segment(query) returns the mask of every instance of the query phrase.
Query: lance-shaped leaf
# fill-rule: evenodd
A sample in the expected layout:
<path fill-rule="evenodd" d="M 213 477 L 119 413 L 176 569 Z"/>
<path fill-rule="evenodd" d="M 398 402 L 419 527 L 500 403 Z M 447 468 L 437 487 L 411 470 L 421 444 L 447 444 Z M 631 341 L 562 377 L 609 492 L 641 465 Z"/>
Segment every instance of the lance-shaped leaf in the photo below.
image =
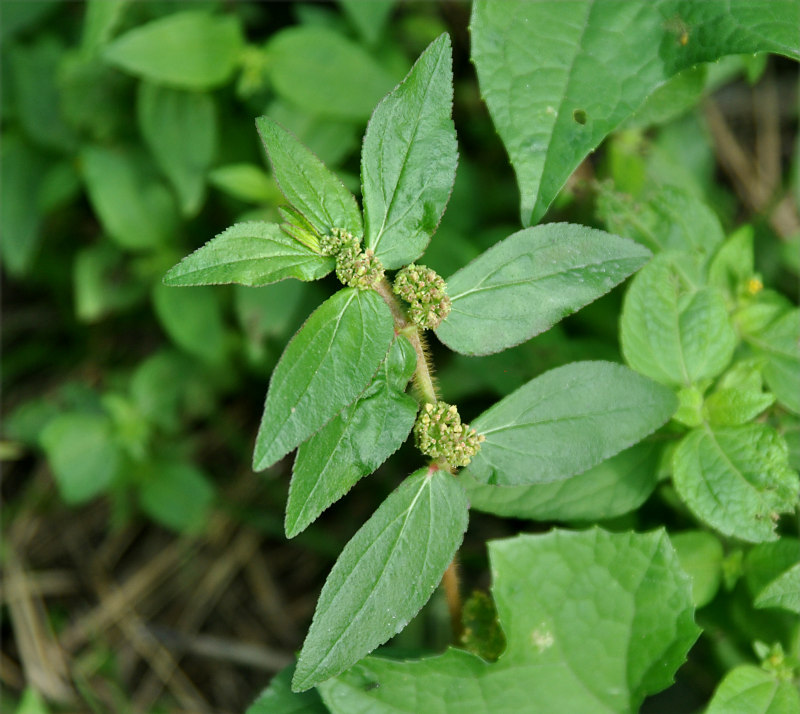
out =
<path fill-rule="evenodd" d="M 647 249 L 631 240 L 579 225 L 556 223 L 526 229 L 515 233 L 488 250 L 447 280 L 448 292 L 452 302 L 451 312 L 435 332 L 440 340 L 454 351 L 471 355 L 482 355 L 501 351 L 527 340 L 606 293 L 647 262 L 651 254 Z"/>
<path fill-rule="evenodd" d="M 171 286 L 188 286 L 233 283 L 249 286 L 262 286 L 288 278 L 310 281 L 324 277 L 336 266 L 333 259 L 314 252 L 290 237 L 277 224 L 255 221 L 235 224 L 178 263 L 165 274 L 164 283 Z"/>
<path fill-rule="evenodd" d="M 274 176 L 282 193 L 293 207 L 297 209 L 321 234 L 329 233 L 332 228 L 345 229 L 357 237 L 363 234 L 361 215 L 354 197 L 341 182 L 339 178 L 324 165 L 320 159 L 307 148 L 293 135 L 269 117 L 263 116 L 256 119 L 256 125 L 272 166 Z"/>
<path fill-rule="evenodd" d="M 441 470 L 431 472 L 426 468 L 418 471 L 403 482 L 384 502 L 345 547 L 330 574 L 321 593 L 310 629 L 302 649 L 292 685 L 295 691 L 305 690 L 343 671 L 401 630 L 429 599 L 462 540 L 468 521 L 468 503 L 462 488 L 451 474 Z"/>
<path fill-rule="evenodd" d="M 800 59 L 797 28 L 800 24 L 800 5 L 794 0 L 649 0 L 645 2 L 608 2 L 604 0 L 478 0 L 473 6 L 471 22 L 472 54 L 484 99 L 516 172 L 521 194 L 522 224 L 538 222 L 575 167 L 614 129 L 637 110 L 649 94 L 680 70 L 730 54 L 775 52 Z"/>
<path fill-rule="evenodd" d="M 723 534 L 752 542 L 776 540 L 775 526 L 780 513 L 791 512 L 797 506 L 800 481 L 788 462 L 788 448 L 782 437 L 772 428 L 762 423 L 716 429 L 705 427 L 690 432 L 680 443 L 673 456 L 673 481 L 678 493 L 690 509 L 701 519 Z"/>
<path fill-rule="evenodd" d="M 658 479 L 658 462 L 661 451 L 655 443 L 643 442 L 624 451 L 582 473 L 561 481 L 520 486 L 505 486 L 489 485 L 475 481 L 467 471 L 462 474 L 460 479 L 467 493 L 472 509 L 507 517 L 523 518 L 544 521 L 590 521 L 615 517 L 630 512 L 642 504 L 654 490 Z"/>
<path fill-rule="evenodd" d="M 760 544 L 750 549 L 745 558 L 744 567 L 747 585 L 756 607 L 763 608 L 777 607 L 800 613 L 800 540 L 784 534 L 779 540 Z"/>
<path fill-rule="evenodd" d="M 781 679 L 774 674 L 752 665 L 740 665 L 729 672 L 718 687 L 705 714 L 800 714 L 800 693 L 791 681 Z"/>
<path fill-rule="evenodd" d="M 339 291 L 316 310 L 288 344 L 272 375 L 254 451 L 253 467 L 257 471 L 267 468 L 316 432 L 344 408 L 353 402 L 367 386 L 388 352 L 394 333 L 394 323 L 388 307 L 376 292 L 348 288 Z"/>
<path fill-rule="evenodd" d="M 731 360 L 737 340 L 723 295 L 718 289 L 708 288 L 699 289 L 688 282 L 682 268 L 667 254 L 657 257 L 633 279 L 625 299 L 620 327 L 622 350 L 628 364 L 638 371 L 664 384 L 688 386 L 698 381 L 719 375 Z"/>
<path fill-rule="evenodd" d="M 444 33 L 426 49 L 402 83 L 381 101 L 369 122 L 363 144 L 361 170 L 367 247 L 373 249 L 386 268 L 398 268 L 411 262 L 421 255 L 438 225 L 452 190 L 457 162 L 457 143 L 451 115 L 453 90 L 451 44 L 448 36 Z"/>
<path fill-rule="evenodd" d="M 671 391 L 621 365 L 607 362 L 590 361 L 570 364 L 547 372 L 510 394 L 474 420 L 470 425 L 486 438 L 467 470 L 478 482 L 509 486 L 515 486 L 561 480 L 582 472 L 636 443 L 666 422 L 675 411 L 678 402 Z"/>
<path fill-rule="evenodd" d="M 307 441 L 300 446 L 295 460 L 287 505 L 285 526 L 287 537 L 293 537 L 307 527 L 323 511 L 345 494 L 360 478 L 373 472 L 404 442 L 414 423 L 417 411 L 417 402 L 409 395 L 405 394 L 405 388 L 416 367 L 417 359 L 416 352 L 408 340 L 400 334 L 395 340 L 372 383 L 358 399 Z"/>
<path fill-rule="evenodd" d="M 645 534 L 613 534 L 597 529 L 583 532 L 554 531 L 543 535 L 526 535 L 489 543 L 494 598 L 508 647 L 493 664 L 463 650 L 451 649 L 442 655 L 409 662 L 369 657 L 337 678 L 318 687 L 331 714 L 387 714 L 429 712 L 440 714 L 539 714 L 566 713 L 618 714 L 636 712 L 645 697 L 668 686 L 700 631 L 694 623 L 689 581 L 663 530 Z"/>

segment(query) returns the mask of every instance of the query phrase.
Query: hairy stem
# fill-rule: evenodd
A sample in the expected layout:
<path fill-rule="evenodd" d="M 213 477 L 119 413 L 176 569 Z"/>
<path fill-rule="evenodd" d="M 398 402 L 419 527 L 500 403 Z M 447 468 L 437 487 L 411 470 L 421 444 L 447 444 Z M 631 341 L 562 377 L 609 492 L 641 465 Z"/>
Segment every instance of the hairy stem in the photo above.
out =
<path fill-rule="evenodd" d="M 462 633 L 462 604 L 460 592 L 457 561 L 455 556 L 444 573 L 441 584 L 444 590 L 449 611 L 454 642 L 459 643 Z"/>

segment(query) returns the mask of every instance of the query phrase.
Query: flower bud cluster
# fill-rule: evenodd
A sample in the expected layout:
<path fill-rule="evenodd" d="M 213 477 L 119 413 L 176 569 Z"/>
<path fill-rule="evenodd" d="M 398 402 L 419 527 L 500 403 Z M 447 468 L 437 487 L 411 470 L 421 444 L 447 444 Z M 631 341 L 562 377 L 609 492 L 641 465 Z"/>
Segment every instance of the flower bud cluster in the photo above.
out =
<path fill-rule="evenodd" d="M 485 437 L 461 422 L 456 406 L 440 401 L 435 404 L 426 403 L 420 412 L 414 427 L 415 440 L 419 450 L 435 459 L 442 459 L 455 468 L 467 466 L 478 451 Z"/>
<path fill-rule="evenodd" d="M 450 312 L 451 304 L 450 299 L 447 295 L 445 281 L 433 270 L 421 265 L 410 264 L 397 273 L 393 288 L 394 292 L 410 304 L 409 313 L 411 320 L 420 327 L 427 329 L 436 329 Z"/>
<path fill-rule="evenodd" d="M 371 288 L 384 277 L 384 269 L 372 250 L 361 251 L 360 241 L 349 232 L 338 228 L 333 228 L 330 234 L 322 237 L 320 241 L 320 250 L 323 255 L 332 256 L 336 259 L 336 276 L 343 284 L 363 290 Z"/>

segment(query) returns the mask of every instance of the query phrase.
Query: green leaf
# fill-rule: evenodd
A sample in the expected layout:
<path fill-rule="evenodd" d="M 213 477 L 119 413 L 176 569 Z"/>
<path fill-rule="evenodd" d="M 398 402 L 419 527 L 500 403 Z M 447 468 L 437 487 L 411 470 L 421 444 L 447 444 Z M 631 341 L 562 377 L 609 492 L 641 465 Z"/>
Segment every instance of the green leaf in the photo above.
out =
<path fill-rule="evenodd" d="M 316 310 L 287 346 L 272 375 L 255 447 L 253 466 L 257 472 L 269 467 L 316 432 L 360 395 L 368 385 L 387 353 L 394 335 L 394 325 L 390 310 L 377 293 L 349 288 L 339 291 Z"/>
<path fill-rule="evenodd" d="M 267 46 L 267 53 L 270 78 L 276 92 L 307 112 L 341 119 L 362 120 L 367 118 L 375 105 L 393 84 L 391 76 L 377 63 L 372 55 L 334 30 L 322 26 L 290 27 L 274 35 Z"/>
<path fill-rule="evenodd" d="M 206 527 L 214 494 L 214 488 L 205 474 L 189 463 L 177 462 L 156 462 L 145 467 L 145 477 L 138 485 L 138 497 L 141 508 L 155 521 L 179 533 L 200 533 Z"/>
<path fill-rule="evenodd" d="M 733 426 L 749 422 L 774 403 L 776 397 L 772 394 L 731 387 L 716 391 L 707 398 L 704 405 L 704 413 L 712 426 Z"/>
<path fill-rule="evenodd" d="M 275 178 L 284 196 L 321 234 L 328 234 L 333 227 L 350 231 L 355 237 L 363 234 L 361 215 L 355 199 L 336 176 L 310 151 L 291 134 L 269 117 L 263 116 L 256 119 L 257 128 L 270 160 Z"/>
<path fill-rule="evenodd" d="M 611 714 L 637 711 L 644 697 L 668 686 L 700 631 L 693 622 L 689 583 L 664 532 L 613 534 L 596 529 L 583 532 L 554 531 L 543 535 L 526 535 L 489 543 L 494 598 L 508 644 L 497 663 L 489 663 L 461 650 L 450 649 L 444 655 L 404 663 L 371 656 L 339 677 L 318 687 L 332 714 L 419 712 L 446 714 L 552 714 L 556 712 Z"/>
<path fill-rule="evenodd" d="M 602 183 L 598 198 L 598 212 L 612 233 L 632 239 L 646 246 L 656 254 L 669 251 L 686 253 L 697 258 L 699 262 L 705 262 L 725 238 L 719 218 L 696 194 L 685 189 L 670 185 L 659 185 L 646 192 L 643 197 L 635 199 L 624 193 L 619 193 Z"/>
<path fill-rule="evenodd" d="M 748 588 L 754 599 L 755 606 L 759 608 L 776 607 L 800 613 L 800 541 L 796 538 L 785 536 L 776 541 L 760 544 L 750 549 L 745 559 L 744 567 Z"/>
<path fill-rule="evenodd" d="M 468 521 L 468 503 L 462 489 L 453 476 L 445 471 L 425 469 L 418 471 L 404 481 L 381 505 L 344 548 L 322 590 L 310 629 L 300 654 L 292 685 L 295 691 L 305 690 L 340 673 L 401 630 L 429 599 L 462 540 Z"/>
<path fill-rule="evenodd" d="M 460 478 L 470 500 L 471 508 L 501 516 L 546 521 L 590 521 L 615 517 L 633 511 L 644 502 L 656 486 L 660 449 L 652 443 L 645 442 L 634 446 L 584 472 L 562 481 L 521 486 L 504 486 L 488 485 L 475 481 L 467 470 Z"/>
<path fill-rule="evenodd" d="M 694 530 L 671 534 L 670 540 L 677 553 L 682 568 L 690 577 L 692 581 L 692 600 L 695 607 L 699 608 L 709 603 L 717 593 L 721 580 L 724 552 L 721 542 L 712 534 L 704 531 Z"/>
<path fill-rule="evenodd" d="M 705 714 L 800 714 L 800 695 L 792 682 L 780 680 L 772 674 L 752 665 L 740 665 L 729 672 L 718 687 Z"/>
<path fill-rule="evenodd" d="M 42 214 L 39 198 L 41 180 L 47 161 L 41 153 L 28 146 L 19 136 L 4 133 L 3 140 L 0 146 L 0 165 L 2 188 L 0 195 L 0 231 L 3 237 L 0 246 L 4 269 L 14 276 L 20 276 L 28 271 L 34 259 L 40 242 Z"/>
<path fill-rule="evenodd" d="M 268 688 L 263 691 L 256 700 L 247 710 L 245 714 L 328 714 L 328 710 L 323 704 L 316 690 L 311 690 L 301 693 L 292 692 L 290 686 L 291 679 L 295 670 L 295 664 L 293 663 L 273 677 Z"/>
<path fill-rule="evenodd" d="M 212 288 L 198 287 L 176 290 L 162 284 L 156 284 L 153 289 L 152 298 L 156 314 L 162 326 L 174 343 L 196 357 L 213 364 L 218 364 L 224 361 L 228 348 L 224 321 L 218 295 Z"/>
<path fill-rule="evenodd" d="M 795 308 L 781 313 L 780 317 L 772 321 L 762 329 L 750 331 L 745 334 L 745 340 L 768 359 L 763 371 L 766 383 L 782 405 L 800 415 L 800 309 Z"/>
<path fill-rule="evenodd" d="M 211 89 L 225 84 L 233 74 L 244 46 L 239 20 L 235 15 L 213 16 L 201 10 L 191 10 L 171 14 L 130 30 L 110 43 L 102 53 L 105 60 L 127 72 L 155 82 L 185 89 Z"/>
<path fill-rule="evenodd" d="M 13 89 L 17 117 L 24 131 L 33 141 L 47 149 L 64 152 L 74 152 L 77 139 L 74 131 L 64 121 L 61 110 L 61 98 L 56 80 L 60 63 L 64 55 L 64 47 L 52 34 L 38 36 L 33 44 L 13 45 L 4 50 L 4 62 L 8 62 L 8 80 Z"/>
<path fill-rule="evenodd" d="M 708 280 L 710 285 L 722 289 L 732 298 L 736 298 L 742 287 L 754 274 L 754 254 L 753 243 L 754 235 L 752 226 L 745 225 L 728 238 L 719 248 L 709 266 Z"/>
<path fill-rule="evenodd" d="M 92 323 L 100 320 L 110 313 L 129 307 L 146 295 L 146 286 L 134 278 L 127 269 L 129 267 L 122 252 L 110 242 L 101 242 L 80 250 L 75 256 L 73 267 L 74 300 L 76 317 L 83 322 Z"/>
<path fill-rule="evenodd" d="M 663 384 L 678 386 L 689 386 L 701 380 L 715 377 L 723 371 L 732 358 L 737 338 L 729 318 L 725 300 L 719 290 L 708 288 L 697 289 L 687 281 L 685 274 L 670 255 L 658 256 L 635 276 L 625 298 L 620 326 L 622 350 L 626 360 L 631 367 Z"/>
<path fill-rule="evenodd" d="M 776 52 L 800 59 L 797 30 L 800 19 L 800 7 L 795 0 L 659 0 L 648 2 L 606 2 L 602 0 L 582 0 L 566 3 L 556 0 L 480 0 L 474 4 L 471 19 L 472 60 L 476 65 L 481 91 L 516 172 L 521 194 L 521 218 L 524 225 L 538 222 L 574 169 L 605 137 L 635 111 L 654 90 L 683 69 L 730 54 Z"/>
<path fill-rule="evenodd" d="M 164 285 L 183 286 L 235 283 L 247 286 L 262 286 L 288 278 L 310 281 L 324 277 L 333 269 L 335 264 L 332 258 L 319 255 L 285 234 L 277 224 L 256 221 L 235 224 L 188 256 L 168 271 L 164 278 Z"/>
<path fill-rule="evenodd" d="M 417 411 L 417 402 L 404 391 L 417 365 L 416 352 L 407 339 L 400 334 L 394 341 L 388 355 L 371 384 L 357 400 L 307 441 L 300 445 L 294 465 L 286 512 L 285 528 L 287 537 L 294 537 L 316 519 L 320 513 L 344 495 L 361 478 L 375 471 L 406 439 L 414 423 Z"/>
<path fill-rule="evenodd" d="M 111 424 L 107 417 L 99 414 L 66 413 L 51 420 L 41 433 L 41 441 L 61 495 L 68 504 L 81 504 L 108 490 L 119 468 L 121 456 L 112 436 Z"/>
<path fill-rule="evenodd" d="M 451 312 L 436 331 L 437 337 L 452 350 L 469 355 L 482 355 L 501 351 L 527 340 L 548 329 L 557 322 L 605 294 L 648 261 L 651 252 L 632 241 L 597 230 L 578 225 L 555 223 L 521 230 L 495 245 L 447 280 L 447 290 L 452 302 Z"/>
<path fill-rule="evenodd" d="M 216 112 L 213 100 L 207 94 L 183 91 L 142 81 L 139 88 L 137 106 L 140 131 L 156 162 L 173 186 L 179 198 L 182 212 L 187 216 L 192 216 L 199 210 L 203 197 L 206 173 L 214 158 L 217 139 Z"/>
<path fill-rule="evenodd" d="M 255 204 L 268 203 L 280 203 L 282 198 L 275 182 L 265 171 L 256 165 L 244 163 L 222 165 L 208 173 L 209 183 L 225 193 L 239 200 Z"/>
<path fill-rule="evenodd" d="M 339 0 L 339 4 L 344 12 L 366 44 L 371 46 L 375 45 L 383 33 L 388 20 L 396 3 L 396 0 Z"/>
<path fill-rule="evenodd" d="M 800 563 L 797 563 L 763 589 L 754 602 L 755 606 L 759 608 L 780 608 L 800 614 Z"/>
<path fill-rule="evenodd" d="M 442 34 L 425 50 L 401 84 L 382 100 L 373 113 L 366 131 L 362 152 L 361 171 L 365 224 L 365 242 L 388 268 L 398 268 L 411 262 L 421 255 L 441 220 L 454 183 L 458 156 L 455 132 L 451 116 L 453 91 L 451 42 L 448 35 Z"/>
<path fill-rule="evenodd" d="M 148 250 L 168 242 L 176 227 L 178 218 L 175 203 L 168 189 L 154 178 L 139 155 L 132 152 L 96 146 L 89 146 L 84 148 L 80 155 L 83 178 L 94 210 L 108 234 L 123 248 L 133 251 Z"/>
<path fill-rule="evenodd" d="M 467 470 L 479 482 L 507 486 L 517 486 L 562 480 L 584 471 L 638 442 L 666 422 L 677 408 L 677 402 L 671 391 L 621 365 L 605 362 L 575 362 L 550 371 L 532 380 L 500 401 L 473 421 L 470 425 L 486 438 Z"/>
<path fill-rule="evenodd" d="M 692 431 L 681 441 L 673 456 L 673 479 L 677 492 L 696 516 L 723 534 L 752 542 L 775 540 L 777 536 L 774 531 L 778 514 L 793 511 L 797 503 L 800 480 L 788 464 L 788 449 L 785 442 L 774 429 L 761 423 L 713 430 L 707 427 Z"/>
<path fill-rule="evenodd" d="M 125 9 L 128 4 L 128 0 L 88 0 L 85 4 L 85 10 L 81 41 L 81 51 L 86 56 L 90 56 L 107 44 L 120 23 Z"/>

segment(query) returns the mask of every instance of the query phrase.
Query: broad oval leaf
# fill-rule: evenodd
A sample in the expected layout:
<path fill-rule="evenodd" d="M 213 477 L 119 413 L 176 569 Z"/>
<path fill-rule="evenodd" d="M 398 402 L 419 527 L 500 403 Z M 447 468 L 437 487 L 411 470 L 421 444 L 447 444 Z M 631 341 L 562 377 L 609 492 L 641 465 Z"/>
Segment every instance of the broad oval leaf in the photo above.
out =
<path fill-rule="evenodd" d="M 266 48 L 269 75 L 276 92 L 308 113 L 349 120 L 365 120 L 375 105 L 394 83 L 390 74 L 376 62 L 372 54 L 334 30 L 324 27 L 303 26 L 285 29 L 273 36 Z"/>
<path fill-rule="evenodd" d="M 633 241 L 580 225 L 555 223 L 521 230 L 495 245 L 447 280 L 447 287 L 452 303 L 451 312 L 436 331 L 437 337 L 452 350 L 469 355 L 483 355 L 507 349 L 549 329 L 555 323 L 603 295 L 645 264 L 651 252 Z"/>
<path fill-rule="evenodd" d="M 800 714 L 800 694 L 792 681 L 782 680 L 773 674 L 753 665 L 741 665 L 728 672 L 716 691 L 705 714 Z"/>
<path fill-rule="evenodd" d="M 656 444 L 645 442 L 636 445 L 585 471 L 562 481 L 518 486 L 505 486 L 489 485 L 475 481 L 467 470 L 460 477 L 473 509 L 501 516 L 546 521 L 593 521 L 615 517 L 630 512 L 642 504 L 654 490 L 658 479 L 658 461 L 661 451 Z"/>
<path fill-rule="evenodd" d="M 721 373 L 731 360 L 737 341 L 737 337 L 729 318 L 725 299 L 719 290 L 711 288 L 698 288 L 687 281 L 685 274 L 670 255 L 664 254 L 657 257 L 635 276 L 625 298 L 620 326 L 622 349 L 625 359 L 631 367 L 661 383 L 676 386 L 689 386 L 701 380 L 715 377 Z"/>
<path fill-rule="evenodd" d="M 269 467 L 316 432 L 345 407 L 352 403 L 367 386 L 387 353 L 394 335 L 394 323 L 388 306 L 376 292 L 346 288 L 336 293 L 317 309 L 288 344 L 272 375 L 266 399 L 264 413 L 256 440 L 253 462 L 254 470 L 259 471 Z"/>
<path fill-rule="evenodd" d="M 184 258 L 165 274 L 164 283 L 170 286 L 187 286 L 235 283 L 247 286 L 263 286 L 288 278 L 310 281 L 324 277 L 332 270 L 335 264 L 333 259 L 314 252 L 283 232 L 277 224 L 255 221 L 235 224 L 197 250 Z"/>
<path fill-rule="evenodd" d="M 779 514 L 793 511 L 797 505 L 800 480 L 788 464 L 788 449 L 785 442 L 775 430 L 765 424 L 752 424 L 739 427 L 722 428 L 715 430 L 705 427 L 691 431 L 681 442 L 673 455 L 673 482 L 678 493 L 690 509 L 702 520 L 723 534 L 752 542 L 776 540 L 775 527 Z"/>
<path fill-rule="evenodd" d="M 68 504 L 80 504 L 92 499 L 110 487 L 120 468 L 122 456 L 114 440 L 110 421 L 105 415 L 73 412 L 62 414 L 49 421 L 40 438 L 61 495 Z"/>
<path fill-rule="evenodd" d="M 444 33 L 425 50 L 401 84 L 382 100 L 373 113 L 367 128 L 362 151 L 361 172 L 365 222 L 365 245 L 374 250 L 385 267 L 394 269 L 406 265 L 421 255 L 441 220 L 453 186 L 458 157 L 455 131 L 451 115 L 453 91 L 451 46 L 449 36 Z"/>
<path fill-rule="evenodd" d="M 82 174 L 92 206 L 109 236 L 123 248 L 134 251 L 147 250 L 166 243 L 173 234 L 178 222 L 177 208 L 168 187 L 153 178 L 153 171 L 137 152 L 88 145 L 81 151 L 80 160 Z"/>
<path fill-rule="evenodd" d="M 311 626 L 300 654 L 292 685 L 294 691 L 305 690 L 342 672 L 402 629 L 429 599 L 461 542 L 467 526 L 469 505 L 463 490 L 454 477 L 445 471 L 424 468 L 409 477 L 391 494 L 347 544 L 330 573 L 320 596 Z"/>
<path fill-rule="evenodd" d="M 572 713 L 616 714 L 636 712 L 646 696 L 666 688 L 700 632 L 693 620 L 690 584 L 663 530 L 645 534 L 611 533 L 597 529 L 580 532 L 557 531 L 490 542 L 489 553 L 497 612 L 507 640 L 506 650 L 494 664 L 462 650 L 450 649 L 442 655 L 409 662 L 369 657 L 339 677 L 318 687 L 331 714 L 421 712 L 444 714 L 534 714 Z"/>
<path fill-rule="evenodd" d="M 361 215 L 354 197 L 345 187 L 336 175 L 332 172 L 307 148 L 290 133 L 269 117 L 263 116 L 256 119 L 256 125 L 272 166 L 274 177 L 287 200 L 322 234 L 329 233 L 332 228 L 344 229 L 359 237 L 363 234 Z"/>
<path fill-rule="evenodd" d="M 523 225 L 538 222 L 576 166 L 614 129 L 637 110 L 649 94 L 680 70 L 730 54 L 775 52 L 800 59 L 797 28 L 800 23 L 800 6 L 793 0 L 654 0 L 646 2 L 608 2 L 604 0 L 479 0 L 473 4 L 471 23 L 472 55 L 484 99 L 513 164 L 521 193 L 521 212 Z"/>
<path fill-rule="evenodd" d="M 621 365 L 608 362 L 589 361 L 575 363 L 551 370 L 529 382 L 500 401 L 473 421 L 470 425 L 486 438 L 467 470 L 478 482 L 508 486 L 517 486 L 562 480 L 586 470 L 638 442 L 666 422 L 676 410 L 677 401 L 672 391 Z"/>
<path fill-rule="evenodd" d="M 228 81 L 237 66 L 244 44 L 238 18 L 234 15 L 214 16 L 202 11 L 191 10 L 168 15 L 131 30 L 111 42 L 103 51 L 104 60 L 135 75 L 177 88 L 206 89 L 217 87 Z"/>
<path fill-rule="evenodd" d="M 139 89 L 137 111 L 140 130 L 156 162 L 173 186 L 179 198 L 182 211 L 186 216 L 192 216 L 199 210 L 203 197 L 206 173 L 213 160 L 217 141 L 217 128 L 215 104 L 209 95 L 198 92 L 190 92 L 157 85 L 149 82 L 141 82 Z"/>
<path fill-rule="evenodd" d="M 372 383 L 358 399 L 307 441 L 300 445 L 294 464 L 286 512 L 285 528 L 287 537 L 294 537 L 316 519 L 320 513 L 345 494 L 360 478 L 373 472 L 405 441 L 414 423 L 418 405 L 411 395 L 405 394 L 405 389 L 416 367 L 418 357 L 413 347 L 405 337 L 398 335 Z"/>

